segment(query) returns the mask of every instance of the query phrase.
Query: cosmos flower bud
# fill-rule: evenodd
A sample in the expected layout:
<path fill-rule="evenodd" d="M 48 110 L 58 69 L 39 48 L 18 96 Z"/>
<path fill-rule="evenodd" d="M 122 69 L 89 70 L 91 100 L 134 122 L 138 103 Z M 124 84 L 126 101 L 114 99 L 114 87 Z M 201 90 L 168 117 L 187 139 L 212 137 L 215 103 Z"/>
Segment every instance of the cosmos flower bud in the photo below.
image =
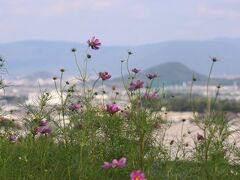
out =
<path fill-rule="evenodd" d="M 92 57 L 90 56 L 92 55 L 88 54 L 86 55 L 87 59 L 90 59 Z"/>

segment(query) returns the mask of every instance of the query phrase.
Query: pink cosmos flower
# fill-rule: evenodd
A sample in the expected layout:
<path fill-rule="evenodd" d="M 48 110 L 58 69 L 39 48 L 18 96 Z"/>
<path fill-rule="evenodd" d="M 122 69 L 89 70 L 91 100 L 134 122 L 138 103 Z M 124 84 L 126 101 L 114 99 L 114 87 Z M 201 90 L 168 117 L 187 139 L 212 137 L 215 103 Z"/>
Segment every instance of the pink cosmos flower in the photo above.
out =
<path fill-rule="evenodd" d="M 117 105 L 113 103 L 114 104 L 109 104 L 105 105 L 107 106 L 107 111 L 112 114 L 113 114 L 119 111 L 120 109 Z"/>
<path fill-rule="evenodd" d="M 117 166 L 120 168 L 124 168 L 126 165 L 126 159 L 127 161 L 126 157 L 121 157 L 123 158 L 119 159 Z"/>
<path fill-rule="evenodd" d="M 9 140 L 14 143 L 16 143 L 18 139 L 17 135 L 16 134 L 12 134 L 9 136 Z"/>
<path fill-rule="evenodd" d="M 108 169 L 112 167 L 111 163 L 107 162 L 104 162 L 104 164 L 102 166 L 103 169 Z"/>
<path fill-rule="evenodd" d="M 130 175 L 131 180 L 146 180 L 144 173 L 139 170 L 135 171 L 133 171 Z"/>
<path fill-rule="evenodd" d="M 42 120 L 38 123 L 40 124 L 38 125 L 42 127 L 47 125 L 47 124 L 46 120 Z"/>
<path fill-rule="evenodd" d="M 76 111 L 81 108 L 81 104 L 79 103 L 73 103 L 67 108 L 72 111 Z"/>
<path fill-rule="evenodd" d="M 155 74 L 147 74 L 146 77 L 151 80 L 156 78 L 158 76 Z"/>
<path fill-rule="evenodd" d="M 204 140 L 204 136 L 198 133 L 197 134 L 197 140 L 199 141 Z"/>
<path fill-rule="evenodd" d="M 160 129 L 161 128 L 161 124 L 158 122 L 157 121 L 154 125 L 154 126 L 156 129 Z"/>
<path fill-rule="evenodd" d="M 45 128 L 40 132 L 46 136 L 48 136 L 52 131 L 53 130 L 49 127 Z"/>
<path fill-rule="evenodd" d="M 111 75 L 107 72 L 99 72 L 99 76 L 103 81 L 106 80 L 110 79 L 111 77 Z"/>
<path fill-rule="evenodd" d="M 134 72 L 136 74 L 142 70 L 135 68 L 130 71 Z"/>
<path fill-rule="evenodd" d="M 115 159 L 112 160 L 112 163 L 108 162 L 105 161 L 103 165 L 102 166 L 103 169 L 118 168 L 124 168 L 126 166 L 126 162 L 127 158 L 125 157 L 120 158 L 119 160 Z"/>
<path fill-rule="evenodd" d="M 140 80 L 138 80 L 134 82 L 131 82 L 129 88 L 128 87 L 129 91 L 134 91 L 138 89 L 143 88 L 144 82 Z"/>
<path fill-rule="evenodd" d="M 144 97 L 145 100 L 151 100 L 156 99 L 158 95 L 157 96 L 157 92 L 152 92 L 154 93 L 145 93 L 143 97 Z"/>
<path fill-rule="evenodd" d="M 118 160 L 114 159 L 113 159 L 111 164 L 112 168 L 116 168 L 118 165 Z"/>
<path fill-rule="evenodd" d="M 36 127 L 34 130 L 33 134 L 36 135 L 42 132 L 43 128 L 44 127 Z"/>
<path fill-rule="evenodd" d="M 97 39 L 94 37 L 93 37 L 87 41 L 89 47 L 90 47 L 95 50 L 99 49 L 100 45 L 101 47 L 101 41 L 100 43 L 99 39 Z"/>
<path fill-rule="evenodd" d="M 53 130 L 49 127 L 46 127 L 46 123 L 43 127 L 43 123 L 41 127 L 41 124 L 40 126 L 35 128 L 33 132 L 34 137 L 35 136 L 39 134 L 40 133 L 46 135 L 44 136 L 48 136 L 52 131 Z"/>

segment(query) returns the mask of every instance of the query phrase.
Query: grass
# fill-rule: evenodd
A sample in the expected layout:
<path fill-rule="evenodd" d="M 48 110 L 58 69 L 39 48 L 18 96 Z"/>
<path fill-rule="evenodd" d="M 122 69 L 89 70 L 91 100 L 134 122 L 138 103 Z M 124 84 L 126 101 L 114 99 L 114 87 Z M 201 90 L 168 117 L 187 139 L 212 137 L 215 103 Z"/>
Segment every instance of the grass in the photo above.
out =
<path fill-rule="evenodd" d="M 99 45 L 99 41 L 94 45 L 95 38 L 89 41 L 86 56 L 82 61 L 78 61 L 76 48 L 72 50 L 79 71 L 78 82 L 74 84 L 64 81 L 64 69 L 60 69 L 60 77 L 53 78 L 57 94 L 60 102 L 55 105 L 50 104 L 53 99 L 51 93 L 43 92 L 36 100 L 34 105 L 25 105 L 27 112 L 21 120 L 24 124 L 24 128 L 20 130 L 4 123 L 0 140 L 0 177 L 5 180 L 46 179 L 70 179 L 91 180 L 95 179 L 104 180 L 123 180 L 127 179 L 144 180 L 143 176 L 136 178 L 136 171 L 140 170 L 147 180 L 174 179 L 240 179 L 239 161 L 240 151 L 236 142 L 230 142 L 229 138 L 240 131 L 231 129 L 224 112 L 212 108 L 213 103 L 217 103 L 217 97 L 212 102 L 209 96 L 206 100 L 205 115 L 201 119 L 195 115 L 192 123 L 199 128 L 199 135 L 189 133 L 188 138 L 191 137 L 191 144 L 186 140 L 186 136 L 182 134 L 174 140 L 166 138 L 166 131 L 172 126 L 167 120 L 157 112 L 150 110 L 160 108 L 168 103 L 164 97 L 165 92 L 151 87 L 155 78 L 154 74 L 148 75 L 148 82 L 142 82 L 134 71 L 129 67 L 128 62 L 132 53 L 128 52 L 127 60 L 122 62 L 121 68 L 126 67 L 129 76 L 129 80 L 123 82 L 129 101 L 125 106 L 119 107 L 117 100 L 119 95 L 116 89 L 112 87 L 113 98 L 109 101 L 103 97 L 105 93 L 104 82 L 112 77 L 108 72 L 101 72 L 95 82 L 88 84 L 87 73 L 91 49 L 96 50 Z M 196 103 L 191 95 L 189 102 L 194 114 Z M 95 85 L 100 82 L 102 89 L 99 93 L 95 91 Z M 119 162 L 121 158 L 126 159 L 121 166 Z M 96 100 L 96 95 L 102 96 L 101 100 Z M 211 71 L 210 71 L 207 87 L 210 83 Z M 211 69 L 216 61 L 214 57 Z M 190 89 L 194 88 L 194 80 Z M 104 168 L 104 164 L 111 164 Z"/>

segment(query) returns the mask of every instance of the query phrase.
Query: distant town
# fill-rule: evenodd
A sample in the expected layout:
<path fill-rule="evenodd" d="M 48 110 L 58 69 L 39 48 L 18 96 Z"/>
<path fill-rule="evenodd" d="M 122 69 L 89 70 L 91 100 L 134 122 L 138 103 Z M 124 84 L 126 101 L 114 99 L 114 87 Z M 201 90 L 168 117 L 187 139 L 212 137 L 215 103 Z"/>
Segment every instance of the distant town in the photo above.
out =
<path fill-rule="evenodd" d="M 1 97 L 0 101 L 5 111 L 13 111 L 17 113 L 22 112 L 22 106 L 25 104 L 29 104 L 33 105 L 36 100 L 41 93 L 46 92 L 50 93 L 53 98 L 51 102 L 53 105 L 59 102 L 58 96 L 55 88 L 53 79 L 39 79 L 35 80 L 21 79 L 17 79 L 13 80 L 7 80 L 7 86 L 4 91 L 1 92 Z M 235 82 L 231 85 L 209 85 L 209 95 L 212 97 L 216 96 L 216 92 L 219 99 L 228 100 L 240 100 L 240 86 Z M 189 95 L 191 87 L 191 82 L 184 82 L 180 85 L 168 85 L 164 87 L 164 92 L 172 95 L 176 94 Z M 113 101 L 114 96 L 112 90 L 112 85 L 104 85 L 103 88 L 99 83 L 93 91 L 98 93 L 97 98 L 102 98 L 102 90 L 104 89 L 105 93 L 104 94 L 104 99 L 107 101 Z M 119 94 L 116 99 L 117 103 L 121 104 L 123 107 L 127 103 L 128 99 L 126 94 L 126 90 L 122 86 L 118 84 L 115 91 Z M 192 87 L 192 94 L 202 96 L 207 96 L 206 85 L 197 85 L 197 84 Z M 70 82 L 70 84 L 77 83 L 77 80 L 73 78 L 68 78 L 66 81 Z M 163 93 L 163 87 L 158 87 L 153 90 L 159 91 L 159 93 Z"/>

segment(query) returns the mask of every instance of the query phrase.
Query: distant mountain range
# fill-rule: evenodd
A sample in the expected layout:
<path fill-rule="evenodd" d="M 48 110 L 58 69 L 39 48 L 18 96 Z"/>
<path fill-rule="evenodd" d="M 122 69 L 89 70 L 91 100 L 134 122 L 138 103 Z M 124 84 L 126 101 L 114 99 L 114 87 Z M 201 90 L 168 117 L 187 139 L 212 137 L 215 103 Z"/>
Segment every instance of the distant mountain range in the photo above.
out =
<path fill-rule="evenodd" d="M 240 39 L 229 39 L 223 38 L 204 41 L 175 41 L 144 45 L 132 47 L 126 46 L 102 46 L 100 50 L 96 51 L 90 51 L 92 58 L 89 63 L 89 68 L 92 75 L 96 75 L 96 72 L 103 71 L 108 71 L 115 77 L 120 76 L 120 61 L 126 59 L 128 50 L 130 50 L 134 53 L 130 59 L 130 66 L 142 69 L 150 68 L 165 63 L 173 61 L 181 63 L 191 68 L 186 74 L 191 78 L 193 72 L 206 75 L 210 69 L 211 61 L 210 57 L 215 56 L 221 60 L 217 62 L 214 68 L 213 74 L 218 75 L 239 75 L 240 59 Z M 10 75 L 14 76 L 19 75 L 23 76 L 41 71 L 46 71 L 53 74 L 58 74 L 60 68 L 66 69 L 66 73 L 70 75 L 77 73 L 73 55 L 71 51 L 72 48 L 77 48 L 79 57 L 83 57 L 87 46 L 83 44 L 60 41 L 24 41 L 18 42 L 0 44 L 0 55 L 5 58 L 7 67 Z M 170 76 L 166 69 L 169 68 L 162 68 L 160 76 Z M 171 75 L 179 78 L 179 79 L 183 78 L 176 69 Z M 171 67 L 178 66 L 175 68 L 184 68 L 177 63 L 175 64 L 171 64 Z"/>
<path fill-rule="evenodd" d="M 139 79 L 146 81 L 147 79 L 146 75 L 150 73 L 151 74 L 156 74 L 157 76 L 156 80 L 155 80 L 153 85 L 158 87 L 164 83 L 166 85 L 177 85 L 175 84 L 181 85 L 184 83 L 190 83 L 192 80 L 193 76 L 195 77 L 197 81 L 196 80 L 195 84 L 202 84 L 206 85 L 206 84 L 208 77 L 205 75 L 196 72 L 192 70 L 183 64 L 178 62 L 167 62 L 169 63 L 164 63 L 153 67 L 142 70 L 138 73 L 136 78 Z M 30 81 L 35 81 L 38 79 L 43 79 L 48 80 L 52 79 L 52 77 L 56 76 L 55 74 L 47 72 L 48 71 L 40 71 L 32 74 L 26 75 L 27 76 L 18 77 L 18 79 L 25 79 Z M 225 85 L 231 85 L 235 82 L 239 84 L 240 84 L 240 78 L 216 78 L 212 77 L 211 80 L 211 84 L 215 84 L 216 85 L 220 84 Z M 121 76 L 119 77 L 114 77 L 109 80 L 105 82 L 105 84 L 110 86 L 115 85 L 122 85 L 122 78 Z M 124 75 L 123 78 L 124 78 L 126 82 L 128 78 L 128 75 Z M 96 80 L 93 76 L 91 79 L 94 79 L 93 82 Z M 132 71 L 130 75 L 133 75 Z"/>
<path fill-rule="evenodd" d="M 178 62 L 167 62 L 169 63 L 164 63 L 144 70 L 139 72 L 137 75 L 137 79 L 145 80 L 146 82 L 147 78 L 146 75 L 150 73 L 151 74 L 157 74 L 157 77 L 155 81 L 154 86 L 158 86 L 158 87 L 164 83 L 166 85 L 177 85 L 175 84 L 181 85 L 184 83 L 191 83 L 193 76 L 194 76 L 196 80 L 195 84 L 197 84 L 206 85 L 208 77 L 205 75 L 196 72 L 191 69 L 183 64 Z M 217 78 L 211 77 L 211 84 L 218 85 L 231 85 L 235 82 L 239 84 L 240 82 L 240 78 L 234 78 L 230 79 L 222 78 Z M 108 82 L 109 85 L 118 84 L 122 84 L 122 79 L 123 78 L 119 77 L 118 78 L 114 78 L 113 80 Z M 126 75 L 123 77 L 126 81 L 128 76 Z"/>
<path fill-rule="evenodd" d="M 47 71 L 37 71 L 37 72 L 30 74 L 20 77 L 20 79 L 26 79 L 32 81 L 39 79 L 43 79 L 45 80 L 49 79 L 47 80 L 51 79 L 56 76 L 56 75 Z"/>

